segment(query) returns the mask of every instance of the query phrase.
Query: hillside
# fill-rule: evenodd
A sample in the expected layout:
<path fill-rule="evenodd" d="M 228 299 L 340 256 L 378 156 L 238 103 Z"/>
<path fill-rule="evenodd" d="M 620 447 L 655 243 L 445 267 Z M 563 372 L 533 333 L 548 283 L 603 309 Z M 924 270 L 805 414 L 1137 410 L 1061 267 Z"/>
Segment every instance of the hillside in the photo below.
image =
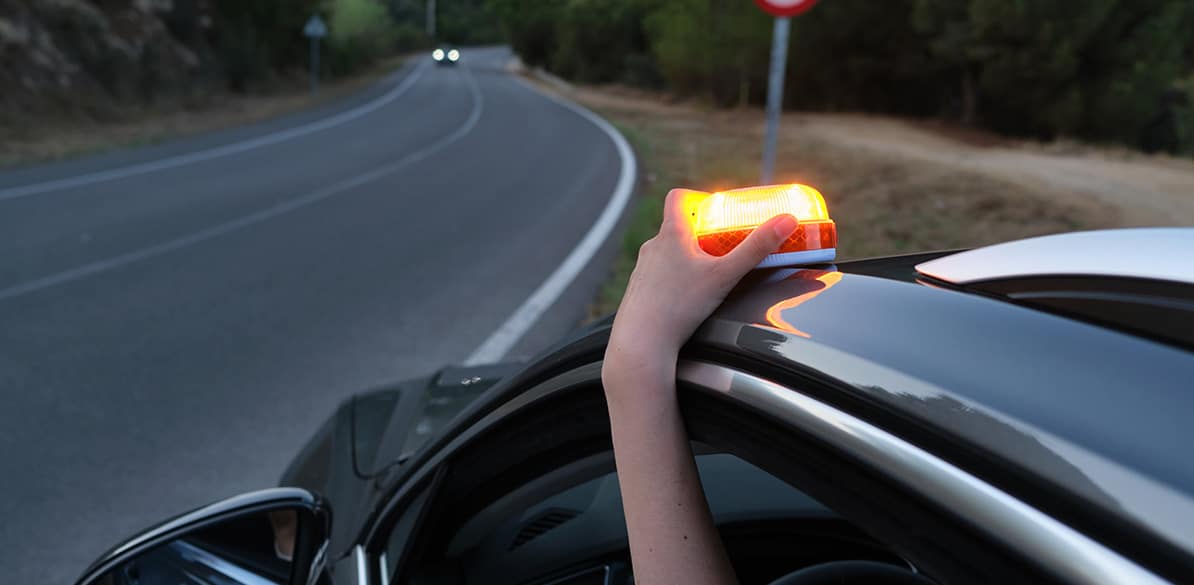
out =
<path fill-rule="evenodd" d="M 17 128 L 47 116 L 62 117 L 112 118 L 130 105 L 150 104 L 164 100 L 186 100 L 215 77 L 204 32 L 213 21 L 206 2 L 161 0 L 0 0 L 0 87 L 0 127 Z"/>

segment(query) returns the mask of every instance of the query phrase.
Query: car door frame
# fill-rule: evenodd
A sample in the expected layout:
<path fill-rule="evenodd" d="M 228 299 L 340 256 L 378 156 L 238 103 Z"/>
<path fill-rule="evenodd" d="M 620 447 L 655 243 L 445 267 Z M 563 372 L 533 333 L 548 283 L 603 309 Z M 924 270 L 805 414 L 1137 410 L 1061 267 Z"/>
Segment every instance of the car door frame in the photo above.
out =
<path fill-rule="evenodd" d="M 682 360 L 678 372 L 682 403 L 691 403 L 690 396 L 734 405 L 787 426 L 791 430 L 891 481 L 895 489 L 932 507 L 948 521 L 973 527 L 979 538 L 1032 565 L 1046 570 L 1059 583 L 1166 583 L 1163 579 L 1097 542 L 1024 503 L 922 447 L 883 429 L 880 425 L 841 410 L 806 393 L 707 358 Z M 396 513 L 420 485 L 426 485 L 466 446 L 510 417 L 577 386 L 600 384 L 601 361 L 592 360 L 571 366 L 554 375 L 518 388 L 504 388 L 506 400 L 495 402 L 458 433 L 448 437 L 425 456 L 405 478 L 366 533 L 355 553 L 360 576 L 368 583 L 384 583 L 378 551 L 383 550 Z M 908 556 L 916 562 L 916 551 L 900 551 Z M 396 560 L 400 570 L 405 568 L 405 558 Z M 691 417 L 686 406 L 686 421 Z"/>

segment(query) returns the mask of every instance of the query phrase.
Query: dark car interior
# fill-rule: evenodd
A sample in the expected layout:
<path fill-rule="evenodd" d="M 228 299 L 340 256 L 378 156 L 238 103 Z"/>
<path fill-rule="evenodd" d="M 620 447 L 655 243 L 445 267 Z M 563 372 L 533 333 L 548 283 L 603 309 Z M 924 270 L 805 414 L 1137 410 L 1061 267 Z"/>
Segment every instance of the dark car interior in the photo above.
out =
<path fill-rule="evenodd" d="M 685 393 L 681 402 L 709 505 L 740 583 L 766 585 L 988 583 L 1050 583 L 1054 581 L 995 542 L 940 510 L 931 498 L 920 496 L 785 427 L 759 412 L 734 406 L 718 394 Z M 376 543 L 387 583 L 429 585 L 488 583 L 518 585 L 605 583 L 630 584 L 633 576 L 601 387 L 582 383 L 501 418 L 501 423 L 478 433 L 432 475 L 415 483 L 398 498 L 377 531 L 388 536 Z"/>
<path fill-rule="evenodd" d="M 573 462 L 516 489 L 473 515 L 451 538 L 441 558 L 413 581 L 417 583 L 572 584 L 605 583 L 632 583 L 628 545 L 618 484 L 608 452 Z M 769 583 L 812 567 L 828 567 L 867 575 L 890 568 L 898 575 L 913 575 L 910 565 L 812 498 L 732 454 L 705 452 L 696 457 L 713 516 L 742 583 Z M 820 583 L 816 574 L 790 583 Z"/>

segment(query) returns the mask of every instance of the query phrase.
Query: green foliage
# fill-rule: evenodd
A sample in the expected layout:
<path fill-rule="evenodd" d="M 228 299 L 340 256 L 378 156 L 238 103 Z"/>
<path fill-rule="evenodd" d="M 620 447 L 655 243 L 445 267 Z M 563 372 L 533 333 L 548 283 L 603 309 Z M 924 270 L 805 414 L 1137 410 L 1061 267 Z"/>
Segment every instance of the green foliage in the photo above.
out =
<path fill-rule="evenodd" d="M 551 56 L 557 47 L 556 34 L 556 26 L 563 13 L 564 0 L 488 0 L 488 6 L 501 22 L 506 32 L 512 47 L 525 63 L 532 66 L 547 66 Z"/>
<path fill-rule="evenodd" d="M 646 21 L 652 53 L 658 61 L 661 72 L 670 85 L 678 90 L 702 92 L 718 104 L 729 105 L 744 102 L 754 94 L 759 96 L 764 89 L 766 67 L 760 68 L 752 65 L 768 62 L 771 20 L 751 3 L 734 0 L 674 0 L 655 3 Z"/>
<path fill-rule="evenodd" d="M 237 90 L 244 90 L 253 82 L 261 80 L 275 71 L 305 65 L 307 58 L 307 41 L 301 34 L 302 28 L 308 18 L 319 11 L 321 0 L 214 0 L 215 17 L 212 30 L 216 55 L 224 70 L 224 75 L 230 87 Z"/>
<path fill-rule="evenodd" d="M 395 24 L 390 18 L 386 7 L 376 0 L 334 0 L 331 5 L 332 10 L 327 41 L 329 57 L 328 66 L 333 74 L 351 73 L 393 51 L 395 42 Z"/>
<path fill-rule="evenodd" d="M 375 0 L 335 0 L 332 4 L 332 16 L 329 25 L 330 41 L 349 39 L 382 39 L 387 34 L 391 27 L 389 15 L 385 7 Z"/>
<path fill-rule="evenodd" d="M 827 0 L 793 21 L 787 76 L 786 106 L 810 109 L 872 111 L 948 118 L 1013 134 L 1046 138 L 1063 135 L 1118 142 L 1160 150 L 1191 149 L 1189 85 L 1175 86 L 1194 72 L 1194 3 L 1182 0 Z M 773 21 L 747 0 L 488 0 L 524 61 L 582 81 L 617 81 L 650 85 L 661 80 L 673 91 L 705 97 L 720 105 L 763 102 Z"/>
<path fill-rule="evenodd" d="M 437 37 L 439 41 L 454 45 L 467 45 L 490 44 L 502 42 L 503 35 L 499 21 L 489 8 L 484 0 L 442 0 L 437 3 Z"/>
<path fill-rule="evenodd" d="M 309 41 L 302 33 L 305 23 L 312 15 L 319 14 L 328 23 L 329 37 L 321 41 L 325 70 L 335 75 L 351 73 L 381 57 L 398 51 L 425 47 L 428 43 L 420 24 L 395 22 L 386 3 L 380 0 L 214 0 L 215 21 L 212 28 L 214 52 L 229 86 L 241 91 L 282 71 L 303 70 L 309 66 Z M 181 34 L 196 34 L 186 28 L 190 21 L 183 19 L 169 25 Z M 196 4 L 196 0 L 178 0 L 177 5 L 186 8 Z"/>
<path fill-rule="evenodd" d="M 643 15 L 637 4 L 620 0 L 567 0 L 560 14 L 555 34 L 556 48 L 549 58 L 550 69 L 564 76 L 587 82 L 622 81 L 632 55 L 643 55 L 646 42 L 637 25 Z"/>
<path fill-rule="evenodd" d="M 1188 23 L 1188 4 L 1173 0 L 1094 0 L 1038 1 L 972 0 L 962 3 L 945 0 L 917 0 L 913 16 L 914 27 L 926 36 L 937 67 L 954 78 L 964 103 L 961 119 L 1011 133 L 1048 137 L 1064 134 L 1137 143 L 1148 124 L 1163 108 L 1163 97 L 1181 73 L 1183 52 L 1192 42 L 1182 27 Z"/>
<path fill-rule="evenodd" d="M 908 24 L 913 0 L 825 0 L 809 12 L 793 20 L 787 70 L 786 105 L 804 109 L 877 111 L 913 115 L 937 114 L 941 84 L 927 51 L 925 40 Z M 759 60 L 761 70 L 766 68 L 767 58 Z M 765 42 L 770 43 L 771 36 L 769 31 L 764 36 Z"/>
<path fill-rule="evenodd" d="M 1139 0 L 1122 6 L 1106 20 L 1089 48 L 1088 73 L 1075 80 L 1086 98 L 1080 128 L 1083 134 L 1099 139 L 1142 144 L 1146 149 L 1176 151 L 1180 146 L 1180 130 L 1177 120 L 1182 103 L 1180 77 L 1192 75 L 1191 67 L 1184 60 L 1184 52 L 1193 47 L 1194 7 L 1188 3 L 1159 0 Z M 1114 46 L 1104 46 L 1104 39 L 1114 39 Z M 1194 146 L 1187 135 L 1185 145 Z"/>

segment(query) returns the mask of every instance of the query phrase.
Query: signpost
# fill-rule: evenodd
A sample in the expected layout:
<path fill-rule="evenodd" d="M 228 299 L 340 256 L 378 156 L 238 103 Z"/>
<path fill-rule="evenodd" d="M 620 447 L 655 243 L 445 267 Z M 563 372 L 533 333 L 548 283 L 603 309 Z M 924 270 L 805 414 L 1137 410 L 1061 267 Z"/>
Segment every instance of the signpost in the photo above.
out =
<path fill-rule="evenodd" d="M 305 25 L 303 31 L 304 35 L 309 38 L 311 50 L 311 93 L 316 93 L 318 89 L 319 71 L 319 58 L 320 54 L 319 47 L 320 39 L 328 35 L 328 28 L 324 21 L 316 14 L 311 16 Z"/>
<path fill-rule="evenodd" d="M 781 114 L 788 41 L 791 17 L 801 14 L 814 6 L 818 0 L 754 0 L 764 11 L 776 17 L 773 30 L 773 42 L 771 54 L 766 109 L 767 122 L 763 156 L 761 184 L 766 185 L 773 183 L 779 120 Z"/>

